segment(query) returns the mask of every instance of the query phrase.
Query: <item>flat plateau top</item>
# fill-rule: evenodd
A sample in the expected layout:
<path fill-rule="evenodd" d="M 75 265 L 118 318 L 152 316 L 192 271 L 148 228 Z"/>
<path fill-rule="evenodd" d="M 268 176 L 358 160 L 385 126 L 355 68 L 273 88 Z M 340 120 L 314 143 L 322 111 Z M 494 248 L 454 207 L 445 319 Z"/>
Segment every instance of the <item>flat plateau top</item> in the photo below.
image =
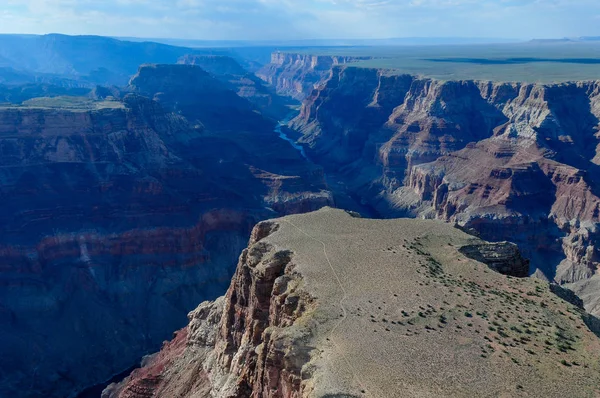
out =
<path fill-rule="evenodd" d="M 263 240 L 279 250 L 292 250 L 295 269 L 303 278 L 304 290 L 316 298 L 317 308 L 296 321 L 311 328 L 310 346 L 315 348 L 311 362 L 306 368 L 314 369 L 311 379 L 315 396 L 322 397 L 541 397 L 591 397 L 600 395 L 600 340 L 586 327 L 577 308 L 552 294 L 546 282 L 530 279 L 517 279 L 496 273 L 483 264 L 467 258 L 457 249 L 478 240 L 449 225 L 434 221 L 412 220 L 371 220 L 355 218 L 340 210 L 325 209 L 311 214 L 286 217 L 278 220 L 279 230 Z"/>
<path fill-rule="evenodd" d="M 443 80 L 478 80 L 502 82 L 543 83 L 555 83 L 571 81 L 591 81 L 600 80 L 600 42 L 553 42 L 545 43 L 528 42 L 524 43 L 500 44 L 409 46 L 319 48 L 299 50 L 305 53 L 319 55 L 337 55 L 374 58 L 350 64 L 359 67 L 389 69 L 391 74 L 409 74 Z"/>
<path fill-rule="evenodd" d="M 104 100 L 94 100 L 86 97 L 66 96 L 59 96 L 57 97 L 41 97 L 35 98 L 25 101 L 21 104 L 6 104 L 4 105 L 0 104 L 0 110 L 5 109 L 52 109 L 65 110 L 79 112 L 104 109 L 121 109 L 125 108 L 124 104 L 119 101 L 110 99 Z"/>

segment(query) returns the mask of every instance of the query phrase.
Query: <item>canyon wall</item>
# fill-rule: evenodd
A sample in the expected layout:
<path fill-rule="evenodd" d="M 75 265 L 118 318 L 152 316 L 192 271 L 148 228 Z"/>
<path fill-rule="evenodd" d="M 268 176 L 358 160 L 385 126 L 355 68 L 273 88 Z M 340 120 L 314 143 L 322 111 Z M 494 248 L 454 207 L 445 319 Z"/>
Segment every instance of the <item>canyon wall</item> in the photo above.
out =
<path fill-rule="evenodd" d="M 341 65 L 365 59 L 370 59 L 370 57 L 330 56 L 325 55 L 319 56 L 303 54 L 277 52 L 272 54 L 271 62 L 256 72 L 257 76 L 272 86 L 279 95 L 286 96 L 302 101 L 321 83 L 329 77 L 334 66 Z"/>
<path fill-rule="evenodd" d="M 201 301 L 213 299 L 224 292 L 254 224 L 268 217 L 311 211 L 333 203 L 332 190 L 384 218 L 403 216 L 444 220 L 487 240 L 516 242 L 529 263 L 510 246 L 497 246 L 519 267 L 512 275 L 523 276 L 526 265 L 538 276 L 564 284 L 581 296 L 588 311 L 600 315 L 598 225 L 600 214 L 598 132 L 600 113 L 600 86 L 595 82 L 546 85 L 468 81 L 444 82 L 345 65 L 358 59 L 275 53 L 271 64 L 257 74 L 273 86 L 269 88 L 250 78 L 230 60 L 217 57 L 184 57 L 179 65 L 144 65 L 114 101 L 103 94 L 84 107 L 58 101 L 60 106 L 36 105 L 0 107 L 0 241 L 0 335 L 1 339 L 0 396 L 71 397 L 81 389 L 123 371 L 185 324 L 185 315 Z M 295 397 L 312 393 L 315 387 L 304 383 L 315 347 L 307 340 L 306 318 L 329 291 L 305 291 L 306 274 L 298 273 L 292 252 L 262 241 L 282 225 L 271 222 L 256 227 L 225 298 L 202 305 L 189 316 L 190 324 L 124 384 L 112 386 L 106 393 L 111 397 L 183 396 L 191 395 Z M 283 115 L 286 102 L 277 100 L 273 90 L 305 101 L 299 116 L 290 122 L 288 135 L 298 137 L 310 160 L 279 136 L 272 118 Z M 470 245 L 463 254 L 503 271 L 507 266 L 496 258 L 497 247 Z M 372 254 L 368 245 L 355 255 Z M 347 245 L 361 247 L 362 236 Z M 299 234 L 293 240 L 302 242 L 308 235 Z M 347 394 L 361 394 L 355 385 Z M 324 270 L 322 258 L 314 272 Z M 113 91 L 97 88 L 95 94 Z"/>
<path fill-rule="evenodd" d="M 295 273 L 291 264 L 293 253 L 288 250 L 278 250 L 272 245 L 259 242 L 280 227 L 274 222 L 262 222 L 255 227 L 248 246 L 241 254 L 236 272 L 226 295 L 213 302 L 205 302 L 189 314 L 189 326 L 176 333 L 174 340 L 164 345 L 160 352 L 147 360 L 144 367 L 133 372 L 126 382 L 111 386 L 103 393 L 103 397 L 138 398 L 156 396 L 185 397 L 191 396 L 250 397 L 300 396 L 302 366 L 309 361 L 310 348 L 300 340 L 302 327 L 297 322 L 313 305 L 314 299 L 301 288 L 303 281 L 301 275 Z"/>
<path fill-rule="evenodd" d="M 186 314 L 202 300 L 217 298 L 227 288 L 238 256 L 256 222 L 274 215 L 310 211 L 332 203 L 321 168 L 307 162 L 290 144 L 278 138 L 274 123 L 256 113 L 253 106 L 196 66 L 145 66 L 122 101 L 96 101 L 91 108 L 57 104 L 57 108 L 28 106 L 0 108 L 0 195 L 4 204 L 0 213 L 0 335 L 1 339 L 0 396 L 66 397 L 125 370 L 186 323 Z M 226 100 L 230 117 L 219 122 L 222 102 Z"/>
<path fill-rule="evenodd" d="M 488 240 L 508 240 L 517 243 L 526 256 L 531 259 L 532 271 L 561 283 L 583 284 L 596 274 L 599 266 L 598 226 L 600 207 L 598 186 L 600 182 L 598 149 L 599 145 L 600 90 L 597 82 L 566 83 L 549 85 L 468 81 L 439 81 L 405 75 L 391 75 L 385 71 L 339 66 L 333 69 L 330 77 L 307 98 L 299 116 L 290 124 L 298 133 L 311 159 L 324 167 L 329 175 L 342 182 L 341 188 L 357 197 L 383 217 L 404 216 L 434 218 L 456 223 Z M 599 313 L 600 308 L 587 299 L 588 310 Z M 599 296 L 600 292 L 588 292 L 580 286 L 585 295 Z"/>
<path fill-rule="evenodd" d="M 214 55 L 187 55 L 179 59 L 179 64 L 194 65 L 198 66 L 214 76 L 232 90 L 236 92 L 238 96 L 246 99 L 263 114 L 278 120 L 284 119 L 290 112 L 289 105 L 296 103 L 293 100 L 277 95 L 274 88 L 269 86 L 260 78 L 244 69 L 237 61 L 230 57 Z"/>

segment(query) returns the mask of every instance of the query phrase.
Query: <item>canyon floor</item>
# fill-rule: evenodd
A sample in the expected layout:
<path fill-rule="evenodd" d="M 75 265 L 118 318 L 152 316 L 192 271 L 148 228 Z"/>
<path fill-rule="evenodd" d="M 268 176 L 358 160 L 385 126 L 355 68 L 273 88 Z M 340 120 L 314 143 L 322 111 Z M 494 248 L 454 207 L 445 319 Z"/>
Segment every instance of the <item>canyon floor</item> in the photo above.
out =
<path fill-rule="evenodd" d="M 600 340 L 586 327 L 584 311 L 550 292 L 549 285 L 539 280 L 504 275 L 462 253 L 483 252 L 488 244 L 443 222 L 405 219 L 377 220 L 357 218 L 343 211 L 327 208 L 314 213 L 284 217 L 256 228 L 249 246 L 241 258 L 222 311 L 215 310 L 211 316 L 221 320 L 212 327 L 207 319 L 202 327 L 191 313 L 192 325 L 181 332 L 158 355 L 105 397 L 169 396 L 174 397 L 218 397 L 251 396 L 278 397 L 510 397 L 514 396 L 589 397 L 600 395 Z M 494 261 L 508 264 L 508 270 L 518 272 L 522 259 L 517 252 L 493 249 Z M 215 339 L 200 350 L 198 342 L 211 328 L 219 331 Z M 283 257 L 288 258 L 279 276 L 275 270 Z M 139 386 L 150 386 L 142 395 Z M 197 312 L 210 305 L 205 302 Z M 512 253 L 501 259 L 501 253 Z"/>

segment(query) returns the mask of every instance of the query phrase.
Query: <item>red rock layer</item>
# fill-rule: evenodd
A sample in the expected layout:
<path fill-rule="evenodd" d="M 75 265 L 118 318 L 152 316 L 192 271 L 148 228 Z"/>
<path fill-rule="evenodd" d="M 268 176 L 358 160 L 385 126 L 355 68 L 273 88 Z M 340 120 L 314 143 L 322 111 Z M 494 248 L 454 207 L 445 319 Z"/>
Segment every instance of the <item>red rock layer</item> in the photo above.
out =
<path fill-rule="evenodd" d="M 297 336 L 286 332 L 313 304 L 314 300 L 300 289 L 300 276 L 294 272 L 291 261 L 294 253 L 278 250 L 260 241 L 279 227 L 272 222 L 262 222 L 254 229 L 248 249 L 244 250 L 239 260 L 238 267 L 226 296 L 214 302 L 206 302 L 189 315 L 190 325 L 176 334 L 175 340 L 164 344 L 161 352 L 147 361 L 141 369 L 135 371 L 122 383 L 112 385 L 104 391 L 103 398 L 141 398 L 161 396 L 180 397 L 206 397 L 211 396 L 232 397 L 297 398 L 302 396 L 302 378 L 300 374 L 302 366 L 309 361 L 310 348 L 304 346 Z"/>
<path fill-rule="evenodd" d="M 320 168 L 306 161 L 290 144 L 278 138 L 273 122 L 257 113 L 247 101 L 198 67 L 183 65 L 143 67 L 130 90 L 138 92 L 108 104 L 96 102 L 98 109 L 58 109 L 22 107 L 0 110 L 0 242 L 0 366 L 1 370 L 0 396 L 13 396 L 26 389 L 36 396 L 63 397 L 100 382 L 130 367 L 145 353 L 155 351 L 172 332 L 185 324 L 186 314 L 200 302 L 220 296 L 228 286 L 237 259 L 254 224 L 273 215 L 313 210 L 332 203 Z"/>

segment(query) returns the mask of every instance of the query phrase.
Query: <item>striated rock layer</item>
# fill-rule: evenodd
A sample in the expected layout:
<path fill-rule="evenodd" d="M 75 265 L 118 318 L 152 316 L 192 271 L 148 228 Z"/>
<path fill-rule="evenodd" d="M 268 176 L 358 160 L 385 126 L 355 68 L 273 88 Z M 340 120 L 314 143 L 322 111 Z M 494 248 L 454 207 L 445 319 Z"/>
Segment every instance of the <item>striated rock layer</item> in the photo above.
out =
<path fill-rule="evenodd" d="M 341 65 L 365 59 L 370 59 L 370 57 L 328 56 L 317 56 L 306 54 L 300 54 L 276 52 L 272 54 L 271 62 L 256 72 L 257 76 L 275 88 L 276 92 L 280 95 L 291 97 L 298 100 L 303 100 L 312 93 L 311 92 L 331 75 L 331 71 L 334 66 Z"/>
<path fill-rule="evenodd" d="M 47 106 L 6 107 L 0 110 L 0 243 L 0 396 L 41 397 L 69 397 L 81 389 L 108 379 L 128 368 L 146 353 L 155 351 L 163 340 L 185 324 L 186 315 L 199 302 L 216 297 L 226 290 L 238 256 L 256 222 L 273 216 L 314 210 L 332 203 L 320 168 L 309 163 L 288 143 L 278 138 L 274 123 L 257 115 L 252 106 L 199 68 L 183 65 L 142 67 L 130 94 L 121 101 L 99 101 L 90 106 L 47 105 L 64 99 L 36 101 Z M 236 120 L 219 123 L 215 116 L 222 101 L 226 101 Z M 185 86 L 178 79 L 185 79 L 188 91 L 182 91 L 179 102 L 175 91 Z M 160 84 L 167 79 L 172 86 Z"/>
<path fill-rule="evenodd" d="M 440 219 L 456 223 L 488 240 L 516 242 L 531 263 L 532 271 L 561 283 L 574 283 L 584 296 L 591 296 L 586 302 L 587 308 L 598 314 L 600 309 L 592 297 L 600 297 L 600 290 L 588 293 L 585 282 L 598 273 L 599 265 L 598 225 L 600 213 L 598 135 L 600 111 L 600 89 L 597 82 L 565 83 L 548 85 L 467 81 L 438 81 L 405 75 L 387 75 L 385 71 L 347 67 L 335 67 L 330 78 L 305 101 L 301 113 L 290 125 L 298 131 L 311 159 L 324 166 L 335 180 L 343 182 L 340 189 L 358 197 L 361 202 L 383 217 L 399 215 Z"/>
<path fill-rule="evenodd" d="M 598 393 L 600 341 L 586 325 L 592 323 L 576 300 L 544 282 L 528 278 L 520 279 L 494 272 L 490 268 L 500 269 L 510 274 L 521 274 L 524 262 L 512 244 L 488 244 L 440 221 L 408 220 L 370 220 L 355 218 L 340 210 L 323 209 L 318 212 L 263 222 L 255 227 L 247 249 L 243 251 L 227 294 L 213 302 L 205 302 L 188 315 L 190 323 L 163 346 L 159 353 L 145 359 L 142 366 L 121 383 L 111 385 L 103 392 L 102 398 L 195 397 L 243 398 L 248 397 L 280 398 L 297 397 L 402 397 L 593 396 Z M 463 255 L 463 251 L 493 261 L 489 266 Z"/>

